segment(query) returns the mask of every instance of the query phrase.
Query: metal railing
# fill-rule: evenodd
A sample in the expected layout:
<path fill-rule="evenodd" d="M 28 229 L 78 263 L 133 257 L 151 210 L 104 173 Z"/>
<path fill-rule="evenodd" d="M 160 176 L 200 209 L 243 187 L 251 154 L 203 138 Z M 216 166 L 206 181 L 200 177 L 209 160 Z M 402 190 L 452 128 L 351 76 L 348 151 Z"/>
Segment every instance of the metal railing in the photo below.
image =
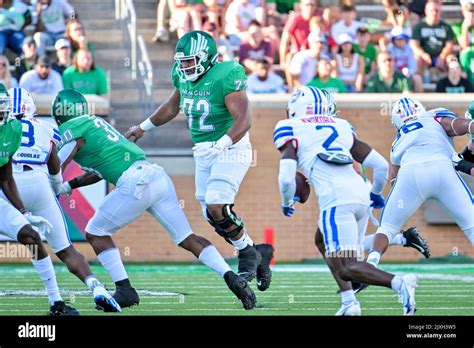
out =
<path fill-rule="evenodd" d="M 138 82 L 140 101 L 146 116 L 154 109 L 153 94 L 153 68 L 150 60 L 145 42 L 142 36 L 137 34 L 137 19 L 134 4 L 132 0 L 115 0 L 115 14 L 116 20 L 127 21 L 126 27 L 130 38 L 130 63 L 132 79 L 135 81 L 139 76 L 140 80 Z"/>
<path fill-rule="evenodd" d="M 133 80 L 136 80 L 137 74 L 137 36 L 136 13 L 135 8 L 132 0 L 115 0 L 115 16 L 116 20 L 124 21 L 128 19 L 127 28 L 129 34 L 130 40 L 130 62 L 132 77 Z"/>

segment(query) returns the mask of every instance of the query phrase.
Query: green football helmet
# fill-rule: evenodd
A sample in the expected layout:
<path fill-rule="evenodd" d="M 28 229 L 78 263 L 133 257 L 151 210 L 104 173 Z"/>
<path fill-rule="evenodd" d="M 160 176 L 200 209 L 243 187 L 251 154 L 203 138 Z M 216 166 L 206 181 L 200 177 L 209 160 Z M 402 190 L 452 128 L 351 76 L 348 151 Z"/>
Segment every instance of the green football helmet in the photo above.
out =
<path fill-rule="evenodd" d="M 10 118 L 12 118 L 12 113 L 11 100 L 8 91 L 4 85 L 0 81 L 0 126 L 1 126 L 7 123 Z"/>
<path fill-rule="evenodd" d="M 322 92 L 326 97 L 328 105 L 328 116 L 335 117 L 339 116 L 338 115 L 336 103 L 332 94 L 326 89 L 322 88 L 321 90 Z"/>
<path fill-rule="evenodd" d="M 86 98 L 82 94 L 76 90 L 72 89 L 64 89 L 58 93 L 54 99 L 52 104 L 51 115 L 54 118 L 58 125 L 60 125 L 74 118 L 88 114 L 88 106 Z"/>
<path fill-rule="evenodd" d="M 183 81 L 196 81 L 199 77 L 207 72 L 216 62 L 218 58 L 218 54 L 215 40 L 208 33 L 201 31 L 192 31 L 181 37 L 177 44 L 174 59 L 176 63 L 176 67 L 179 78 Z"/>

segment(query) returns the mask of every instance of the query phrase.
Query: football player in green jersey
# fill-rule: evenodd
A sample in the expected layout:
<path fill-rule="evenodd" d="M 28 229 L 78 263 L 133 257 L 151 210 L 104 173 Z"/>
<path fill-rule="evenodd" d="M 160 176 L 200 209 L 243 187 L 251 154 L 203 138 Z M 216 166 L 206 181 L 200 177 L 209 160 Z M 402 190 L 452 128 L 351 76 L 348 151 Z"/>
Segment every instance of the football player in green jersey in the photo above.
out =
<path fill-rule="evenodd" d="M 73 189 L 95 183 L 103 179 L 115 185 L 115 189 L 108 194 L 86 227 L 86 237 L 104 267 L 111 276 L 116 285 L 116 291 L 113 296 L 122 308 L 139 304 L 139 297 L 129 280 L 118 250 L 111 236 L 120 229 L 138 218 L 147 211 L 165 228 L 176 244 L 192 253 L 204 264 L 222 276 L 230 289 L 241 301 L 245 309 L 253 309 L 256 302 L 255 295 L 245 279 L 231 271 L 230 267 L 212 244 L 206 239 L 194 234 L 179 204 L 173 183 L 162 167 L 149 163 L 142 149 L 126 139 L 114 128 L 99 117 L 88 114 L 87 100 L 76 90 L 67 89 L 58 93 L 53 102 L 52 114 L 59 126 L 63 144 L 59 154 L 64 169 L 73 159 L 84 169 L 86 173 L 64 184 L 61 192 L 69 194 Z"/>
<path fill-rule="evenodd" d="M 218 234 L 234 245 L 239 251 L 239 261 L 238 272 L 249 281 L 257 276 L 257 286 L 262 292 L 269 287 L 271 279 L 270 262 L 273 256 L 273 247 L 268 244 L 255 245 L 246 231 L 243 221 L 232 209 L 240 185 L 249 169 L 252 158 L 252 150 L 248 131 L 251 125 L 251 116 L 248 98 L 245 91 L 247 82 L 244 68 L 236 62 L 217 62 L 218 55 L 214 39 L 207 33 L 200 31 L 186 33 L 176 45 L 175 62 L 172 72 L 172 81 L 175 87 L 167 100 L 147 119 L 138 126 L 131 127 L 125 136 L 136 141 L 143 136 L 145 131 L 164 124 L 177 116 L 181 108 L 188 118 L 189 129 L 194 146 L 196 197 L 201 205 L 204 216 L 215 229 Z"/>
<path fill-rule="evenodd" d="M 54 316 L 79 315 L 78 311 L 64 303 L 59 291 L 52 262 L 41 240 L 40 236 L 33 226 L 42 234 L 51 232 L 52 227 L 49 221 L 39 216 L 33 215 L 25 209 L 14 180 L 12 166 L 12 157 L 20 146 L 22 139 L 22 126 L 19 121 L 11 117 L 11 105 L 9 97 L 1 84 L 0 91 L 0 190 L 7 199 L 0 198 L 0 233 L 15 240 L 24 245 L 30 247 L 29 251 L 33 253 L 32 263 L 39 274 L 47 292 L 51 306 L 49 314 Z"/>

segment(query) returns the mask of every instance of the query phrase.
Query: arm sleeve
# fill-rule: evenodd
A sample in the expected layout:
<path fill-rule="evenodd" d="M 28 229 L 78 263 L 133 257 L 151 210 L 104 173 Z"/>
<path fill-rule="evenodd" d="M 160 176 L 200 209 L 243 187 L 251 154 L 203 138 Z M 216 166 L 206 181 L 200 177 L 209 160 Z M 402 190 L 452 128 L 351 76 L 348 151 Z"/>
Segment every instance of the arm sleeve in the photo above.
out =
<path fill-rule="evenodd" d="M 293 202 L 293 197 L 295 196 L 296 188 L 296 182 L 295 178 L 297 165 L 297 162 L 293 159 L 286 158 L 286 159 L 280 159 L 279 177 L 278 177 L 280 192 L 282 199 L 282 205 L 286 207 L 290 206 Z"/>
<path fill-rule="evenodd" d="M 62 147 L 58 153 L 58 156 L 62 165 L 66 160 L 72 152 L 76 146 L 76 141 L 74 140 L 66 144 Z"/>
<path fill-rule="evenodd" d="M 381 194 L 386 183 L 388 179 L 389 171 L 389 166 L 387 161 L 374 149 L 372 150 L 365 159 L 362 164 L 369 167 L 373 168 L 374 174 L 372 188 L 372 193 L 377 194 L 377 195 Z"/>

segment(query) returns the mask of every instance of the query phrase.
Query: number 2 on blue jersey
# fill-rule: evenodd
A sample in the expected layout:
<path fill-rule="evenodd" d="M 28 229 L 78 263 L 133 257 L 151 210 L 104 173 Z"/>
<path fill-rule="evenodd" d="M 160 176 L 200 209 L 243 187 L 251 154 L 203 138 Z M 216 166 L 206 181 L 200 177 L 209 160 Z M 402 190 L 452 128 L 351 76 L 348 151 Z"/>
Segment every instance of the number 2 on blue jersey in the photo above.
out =
<path fill-rule="evenodd" d="M 320 130 L 325 128 L 329 128 L 332 132 L 331 134 L 322 145 L 325 150 L 328 151 L 339 151 L 344 150 L 340 147 L 330 147 L 331 145 L 339 135 L 337 131 L 334 126 L 328 125 L 317 125 L 315 130 Z"/>
<path fill-rule="evenodd" d="M 35 144 L 34 131 L 34 127 L 30 121 L 26 120 L 21 120 L 20 122 L 21 122 L 23 127 L 22 138 L 23 136 L 21 146 L 28 147 L 33 147 Z M 25 131 L 25 127 L 26 125 L 26 129 Z"/>

